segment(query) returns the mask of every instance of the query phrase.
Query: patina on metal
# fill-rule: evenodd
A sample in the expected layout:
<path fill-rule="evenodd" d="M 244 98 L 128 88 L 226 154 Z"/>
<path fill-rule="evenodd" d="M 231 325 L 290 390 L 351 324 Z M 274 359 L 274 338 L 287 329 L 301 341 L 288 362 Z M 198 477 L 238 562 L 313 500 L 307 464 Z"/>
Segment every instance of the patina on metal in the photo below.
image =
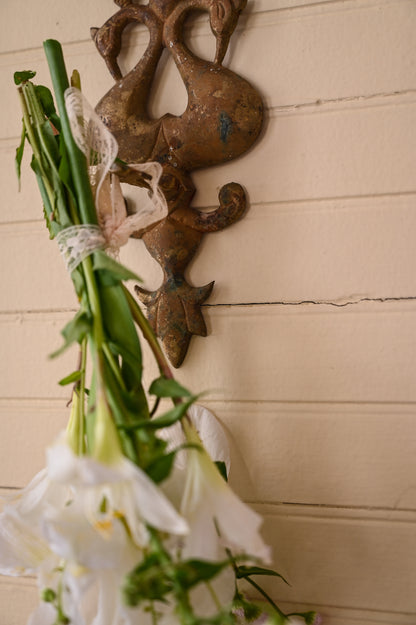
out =
<path fill-rule="evenodd" d="M 114 0 L 121 9 L 100 28 L 90 29 L 97 47 L 116 83 L 97 105 L 96 111 L 119 142 L 119 158 L 129 163 L 159 162 L 163 169 L 160 186 L 168 205 L 168 217 L 145 231 L 136 232 L 133 236 L 142 238 L 147 248 L 163 269 L 164 279 L 160 288 L 152 293 L 136 287 L 139 298 L 146 306 L 149 320 L 160 339 L 172 364 L 177 368 L 183 362 L 192 334 L 206 336 L 207 331 L 200 307 L 210 295 L 214 282 L 201 287 L 193 287 L 185 281 L 184 272 L 194 256 L 205 233 L 221 230 L 239 220 L 246 209 L 246 195 L 241 185 L 233 182 L 224 185 L 219 192 L 219 207 L 209 213 L 191 207 L 195 190 L 191 177 L 191 171 L 226 162 L 241 155 L 249 149 L 259 135 L 263 118 L 263 106 L 259 94 L 246 80 L 222 65 L 231 36 L 247 0 L 150 0 L 146 5 L 127 0 Z M 167 114 L 157 120 L 149 117 L 147 105 L 156 70 L 164 49 L 172 56 L 186 88 L 189 99 L 185 112 L 179 116 Z M 213 61 L 200 59 L 184 43 L 184 24 L 189 14 L 198 10 L 208 12 L 212 32 L 216 39 L 216 52 Z M 149 30 L 150 38 L 146 51 L 134 68 L 123 76 L 117 62 L 122 44 L 122 34 L 127 26 L 136 23 L 143 24 Z M 122 181 L 146 187 L 146 181 L 140 172 L 121 172 Z"/>

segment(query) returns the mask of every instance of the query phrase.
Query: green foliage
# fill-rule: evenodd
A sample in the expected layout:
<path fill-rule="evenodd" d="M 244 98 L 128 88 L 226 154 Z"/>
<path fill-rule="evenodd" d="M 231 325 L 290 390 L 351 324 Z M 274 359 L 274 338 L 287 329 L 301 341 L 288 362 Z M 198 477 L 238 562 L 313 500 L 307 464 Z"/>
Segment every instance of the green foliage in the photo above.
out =
<path fill-rule="evenodd" d="M 19 85 L 29 80 L 30 80 L 36 76 L 36 72 L 29 70 L 25 70 L 27 71 L 19 71 L 14 73 L 14 81 L 15 85 Z"/>
<path fill-rule="evenodd" d="M 85 311 L 81 309 L 69 323 L 68 322 L 61 332 L 64 338 L 64 345 L 51 355 L 51 359 L 61 354 L 74 343 L 81 343 L 84 338 L 92 331 L 92 321 L 89 315 Z"/>
<path fill-rule="evenodd" d="M 111 343 L 113 347 L 116 347 L 121 357 L 121 374 L 126 390 L 136 390 L 141 387 L 142 367 L 142 359 L 140 342 L 130 312 L 124 293 L 119 282 L 111 285 L 104 283 L 99 278 L 98 283 L 99 302 L 101 313 L 104 334 L 107 344 Z"/>
<path fill-rule="evenodd" d="M 271 569 L 255 566 L 243 566 L 245 565 L 237 567 L 236 575 L 237 579 L 242 579 L 247 578 L 253 576 L 273 576 L 281 578 L 287 585 L 291 585 L 287 581 L 282 575 Z"/>
<path fill-rule="evenodd" d="M 150 420 L 145 419 L 137 420 L 129 424 L 121 427 L 127 430 L 137 430 L 143 428 L 150 430 L 156 430 L 169 427 L 183 418 L 189 408 L 197 397 L 191 397 L 188 401 L 176 405 L 170 410 L 158 417 Z"/>
<path fill-rule="evenodd" d="M 179 562 L 176 567 L 176 572 L 175 576 L 182 588 L 188 590 L 194 587 L 201 582 L 208 582 L 218 575 L 225 567 L 229 566 L 229 561 L 227 560 L 220 562 L 215 562 L 193 559 Z"/>
<path fill-rule="evenodd" d="M 82 373 L 80 370 L 77 370 L 61 379 L 58 383 L 59 385 L 64 386 L 77 382 L 81 379 Z"/>
<path fill-rule="evenodd" d="M 200 583 L 209 582 L 221 572 L 229 564 L 228 560 L 221 562 L 215 562 L 192 559 L 177 562 L 173 562 L 164 550 L 156 551 L 144 558 L 142 562 L 130 573 L 126 576 L 123 588 L 123 596 L 128 606 L 137 606 L 147 600 L 164 602 L 170 594 L 177 592 L 186 593 Z"/>
<path fill-rule="evenodd" d="M 251 622 L 259 618 L 262 613 L 262 607 L 257 603 L 249 601 L 242 595 L 237 589 L 233 601 L 233 610 L 241 610 L 243 613 L 245 621 Z"/>
<path fill-rule="evenodd" d="M 152 462 L 146 467 L 146 472 L 149 477 L 157 484 L 163 482 L 170 474 L 172 470 L 177 451 L 177 450 L 168 453 L 164 453 Z"/>
<path fill-rule="evenodd" d="M 221 475 L 226 482 L 228 482 L 228 478 L 226 465 L 225 462 L 221 461 L 215 461 L 215 465 L 216 465 Z"/>
<path fill-rule="evenodd" d="M 176 380 L 172 379 L 168 379 L 162 376 L 153 381 L 149 389 L 149 393 L 156 396 L 160 398 L 177 398 L 190 397 L 191 393 L 177 382 Z"/>
<path fill-rule="evenodd" d="M 159 554 L 153 553 L 143 559 L 140 565 L 136 567 L 133 571 L 126 576 L 123 588 L 123 596 L 126 604 L 131 607 L 135 607 L 139 605 L 144 601 L 163 601 L 166 595 L 173 590 L 172 581 L 170 577 L 165 571 L 161 563 Z"/>
<path fill-rule="evenodd" d="M 59 149 L 59 140 L 55 135 L 49 119 L 46 119 L 39 127 L 39 131 L 42 135 L 42 139 L 44 147 L 47 151 L 46 153 L 48 165 L 50 168 L 51 174 L 54 178 L 56 185 L 56 191 L 62 193 L 63 186 L 59 176 L 58 167 L 60 158 Z M 66 203 L 65 208 L 66 210 Z"/>
<path fill-rule="evenodd" d="M 36 94 L 38 97 L 42 108 L 46 117 L 51 120 L 56 119 L 58 126 L 60 126 L 59 122 L 59 118 L 56 114 L 56 110 L 52 93 L 46 86 L 36 85 L 35 88 Z"/>
<path fill-rule="evenodd" d="M 133 280 L 142 282 L 141 278 L 136 274 L 103 252 L 97 251 L 94 255 L 94 260 L 93 265 L 94 271 L 100 270 L 101 279 L 103 283 L 110 285 L 118 284 L 122 281 Z"/>

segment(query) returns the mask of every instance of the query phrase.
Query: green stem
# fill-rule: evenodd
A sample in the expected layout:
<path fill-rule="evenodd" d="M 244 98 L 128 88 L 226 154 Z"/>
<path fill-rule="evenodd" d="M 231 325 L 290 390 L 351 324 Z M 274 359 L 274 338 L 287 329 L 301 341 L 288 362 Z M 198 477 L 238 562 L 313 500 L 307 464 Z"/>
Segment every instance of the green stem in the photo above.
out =
<path fill-rule="evenodd" d="M 37 127 L 41 125 L 45 122 L 45 116 L 40 105 L 36 94 L 34 85 L 29 81 L 24 84 L 25 95 L 27 98 L 28 106 L 31 113 L 33 124 Z"/>
<path fill-rule="evenodd" d="M 85 156 L 74 142 L 66 109 L 64 96 L 65 90 L 69 87 L 69 83 L 61 46 L 59 42 L 55 40 L 49 39 L 44 42 L 44 48 L 49 67 L 57 105 L 60 117 L 62 133 L 67 150 L 69 163 L 76 193 L 79 204 L 79 210 L 82 223 L 87 224 L 97 224 L 97 219 L 94 202 L 90 185 Z"/>
<path fill-rule="evenodd" d="M 158 619 L 156 610 L 153 601 L 150 601 L 150 610 L 152 621 L 152 625 L 157 625 L 158 623 Z"/>
<path fill-rule="evenodd" d="M 281 617 L 286 619 L 287 615 L 281 611 L 279 607 L 277 605 L 265 591 L 255 582 L 249 577 L 245 577 L 245 580 L 250 584 L 259 592 L 260 592 L 263 596 Z"/>
<path fill-rule="evenodd" d="M 63 607 L 63 582 L 62 578 L 63 572 L 62 570 L 61 573 L 58 584 L 57 593 L 57 599 L 55 607 L 57 611 L 57 618 L 54 625 L 67 625 L 71 622 L 64 612 Z"/>
<path fill-rule="evenodd" d="M 80 394 L 79 403 L 79 422 L 81 425 L 79 435 L 78 449 L 80 454 L 84 454 L 86 450 L 86 439 L 85 435 L 86 431 L 85 416 L 85 402 L 86 380 L 87 347 L 87 338 L 84 338 L 81 344 L 81 366 L 80 364 L 81 377 L 79 383 Z"/>
<path fill-rule="evenodd" d="M 221 611 L 222 607 L 221 603 L 211 583 L 209 582 L 205 582 L 205 584 L 217 609 L 219 611 Z"/>
<path fill-rule="evenodd" d="M 143 313 L 141 309 L 127 288 L 123 284 L 123 289 L 125 293 L 133 318 L 140 328 L 145 339 L 147 340 L 155 358 L 160 372 L 166 379 L 173 379 L 174 377 L 167 360 L 162 350 L 155 334 L 149 322 Z"/>
<path fill-rule="evenodd" d="M 107 343 L 104 343 L 102 347 L 103 352 L 112 371 L 115 378 L 123 391 L 127 390 L 123 377 L 122 377 L 120 369 L 115 361 L 114 355 L 112 354 L 110 349 Z"/>
<path fill-rule="evenodd" d="M 97 352 L 101 352 L 105 341 L 104 328 L 100 304 L 99 292 L 93 269 L 92 261 L 92 257 L 88 256 L 82 261 L 82 265 L 86 285 L 88 301 L 93 319 L 93 337 Z"/>
<path fill-rule="evenodd" d="M 19 97 L 21 105 L 24 125 L 27 133 L 28 139 L 33 151 L 34 156 L 39 166 L 43 182 L 51 208 L 54 204 L 54 195 L 52 186 L 44 169 L 42 156 L 34 130 L 32 125 L 30 105 L 29 99 L 26 94 L 26 89 L 24 85 L 18 89 Z"/>

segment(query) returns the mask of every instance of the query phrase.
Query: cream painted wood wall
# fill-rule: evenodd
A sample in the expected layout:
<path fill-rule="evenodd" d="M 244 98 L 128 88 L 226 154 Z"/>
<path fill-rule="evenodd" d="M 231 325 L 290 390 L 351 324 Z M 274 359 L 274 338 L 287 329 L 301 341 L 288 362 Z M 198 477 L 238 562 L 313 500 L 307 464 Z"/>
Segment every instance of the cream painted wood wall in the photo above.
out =
<path fill-rule="evenodd" d="M 233 180 L 246 186 L 252 203 L 244 219 L 227 231 L 207 236 L 189 274 L 195 286 L 216 279 L 215 291 L 204 309 L 210 337 L 194 339 L 178 378 L 195 391 L 212 390 L 206 402 L 228 429 L 234 455 L 232 477 L 236 491 L 265 517 L 264 535 L 274 548 L 276 568 L 290 580 L 291 588 L 275 582 L 266 587 L 286 608 L 319 609 L 326 625 L 416 625 L 416 104 L 416 0 L 250 0 L 226 61 L 230 67 L 250 80 L 263 94 L 268 114 L 261 142 L 242 160 L 196 174 L 197 206 L 214 207 L 219 186 Z M 68 67 L 80 69 L 86 95 L 94 104 L 113 83 L 89 36 L 89 26 L 100 25 L 116 10 L 111 0 L 1 0 L 0 74 L 2 113 L 0 118 L 1 266 L 0 484 L 3 493 L 24 485 L 43 464 L 44 448 L 66 422 L 66 391 L 55 382 L 72 368 L 73 353 L 51 363 L 46 356 L 60 344 L 59 331 L 76 307 L 71 285 L 42 221 L 40 201 L 32 175 L 25 166 L 20 195 L 15 181 L 13 159 L 20 131 L 17 98 L 12 83 L 13 70 L 37 69 L 39 81 L 50 84 L 41 46 L 46 37 L 62 40 Z M 37 596 L 33 581 L 0 579 L 0 625 L 24 625 Z M 179 114 L 186 104 L 184 90 L 169 63 L 151 106 L 155 117 L 168 110 Z M 132 241 L 122 257 L 154 287 L 161 274 L 138 241 Z M 213 41 L 206 21 L 196 21 L 190 32 L 193 47 L 203 54 L 211 54 Z M 136 32 L 126 55 L 125 64 L 142 54 L 147 41 L 143 32 Z M 145 373 L 149 381 L 154 372 L 151 365 Z"/>

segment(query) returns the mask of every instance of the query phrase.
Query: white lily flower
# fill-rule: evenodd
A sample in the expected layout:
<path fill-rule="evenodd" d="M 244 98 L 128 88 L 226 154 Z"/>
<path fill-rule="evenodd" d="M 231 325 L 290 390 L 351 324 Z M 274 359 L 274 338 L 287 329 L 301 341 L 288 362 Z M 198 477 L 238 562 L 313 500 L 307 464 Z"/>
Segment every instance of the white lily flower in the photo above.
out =
<path fill-rule="evenodd" d="M 263 541 L 259 532 L 262 521 L 261 517 L 240 500 L 221 476 L 216 466 L 204 448 L 196 428 L 184 419 L 183 426 L 187 442 L 201 447 L 197 449 L 188 449 L 187 473 L 180 511 L 190 524 L 190 534 L 186 539 L 183 553 L 184 557 L 195 557 L 203 559 L 219 559 L 221 555 L 221 545 L 228 547 L 233 551 L 245 553 L 270 563 L 270 549 Z"/>
<path fill-rule="evenodd" d="M 268 561 L 270 556 L 269 551 L 259 536 L 258 530 L 262 519 L 241 502 L 222 478 L 214 462 L 223 462 L 229 475 L 230 467 L 230 456 L 227 438 L 222 426 L 213 414 L 203 406 L 193 404 L 187 413 L 192 425 L 187 427 L 185 422 L 186 437 L 181 426 L 178 424 L 161 432 L 162 437 L 168 441 L 168 449 L 176 449 L 187 442 L 198 445 L 198 449 L 190 449 L 181 451 L 177 454 L 173 471 L 163 485 L 164 490 L 178 506 L 190 525 L 190 532 L 181 543 L 183 558 L 197 558 L 220 561 L 227 558 L 226 545 L 236 551 L 258 556 Z M 199 585 L 190 592 L 190 599 L 196 614 L 202 617 L 212 615 L 216 610 L 216 603 L 213 599 L 213 590 L 222 606 L 232 601 L 235 589 L 234 572 L 227 568 L 210 582 L 211 592 L 204 583 Z M 159 625 L 180 625 L 177 616 L 173 613 L 166 613 Z M 246 523 L 247 528 L 240 527 Z M 177 548 L 176 542 L 173 549 Z"/>
<path fill-rule="evenodd" d="M 170 534 L 181 535 L 188 533 L 188 526 L 167 498 L 144 472 L 124 457 L 119 449 L 117 438 L 112 439 L 112 429 L 104 427 L 106 413 L 98 410 L 94 457 L 78 456 L 68 444 L 70 436 L 64 434 L 47 451 L 47 467 L 37 474 L 30 484 L 7 502 L 0 517 L 0 573 L 10 575 L 37 574 L 40 588 L 61 589 L 60 599 L 65 613 L 71 620 L 71 625 L 133 625 L 130 612 L 122 605 L 120 590 L 124 577 L 141 559 L 149 539 L 147 524 Z M 53 625 L 56 618 L 55 606 L 42 604 L 32 615 L 29 625 Z"/>
<path fill-rule="evenodd" d="M 109 539 L 121 521 L 126 524 L 136 546 L 144 546 L 148 540 L 146 524 L 172 534 L 186 534 L 188 530 L 187 523 L 178 513 L 164 494 L 145 473 L 121 454 L 115 461 L 108 465 L 88 457 L 76 456 L 63 440 L 47 450 L 49 478 L 53 481 L 73 488 L 85 516 L 96 531 Z"/>
<path fill-rule="evenodd" d="M 228 475 L 230 471 L 230 451 L 226 434 L 220 422 L 206 407 L 194 403 L 187 411 L 187 415 L 195 428 L 202 442 L 205 449 L 213 461 L 224 463 Z M 182 449 L 176 453 L 174 465 L 172 472 L 162 484 L 162 488 L 177 509 L 180 509 L 183 493 L 188 458 L 186 449 Z M 159 431 L 159 436 L 167 442 L 167 452 L 178 450 L 187 443 L 180 421 L 173 425 Z"/>

